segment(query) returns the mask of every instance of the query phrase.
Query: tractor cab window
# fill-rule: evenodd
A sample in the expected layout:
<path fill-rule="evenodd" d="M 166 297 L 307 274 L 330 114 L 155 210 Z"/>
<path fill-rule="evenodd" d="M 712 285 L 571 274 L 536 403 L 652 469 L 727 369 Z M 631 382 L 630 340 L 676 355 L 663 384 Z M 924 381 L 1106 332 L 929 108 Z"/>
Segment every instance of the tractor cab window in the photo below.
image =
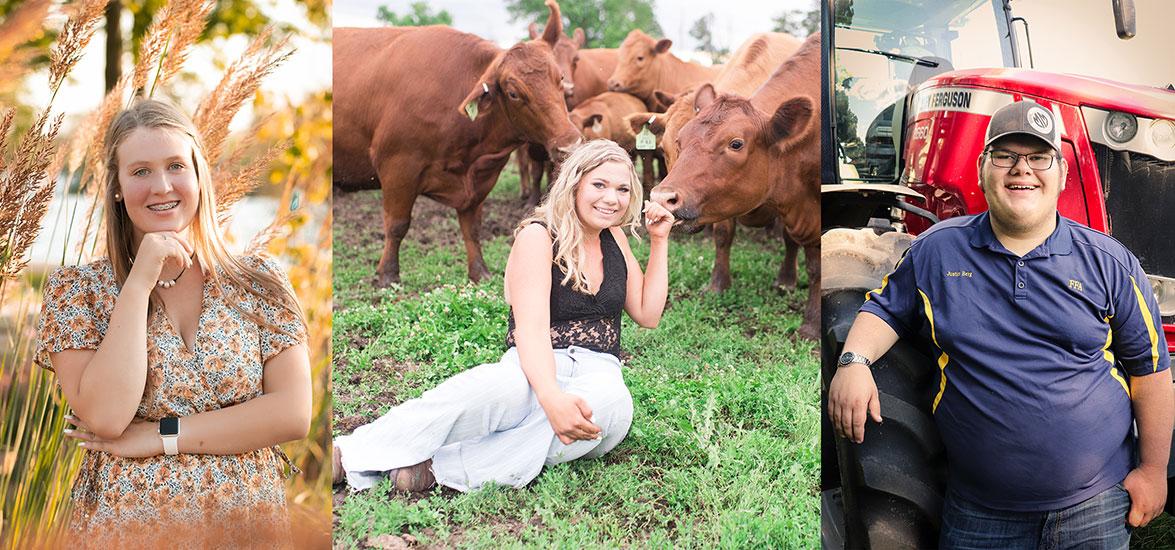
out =
<path fill-rule="evenodd" d="M 837 0 L 834 16 L 835 24 L 834 84 L 838 151 L 841 179 L 891 184 L 897 177 L 907 96 L 915 87 L 934 75 L 962 68 L 1007 66 L 1001 53 L 1007 50 L 997 30 L 997 16 L 993 6 L 1000 0 Z"/>

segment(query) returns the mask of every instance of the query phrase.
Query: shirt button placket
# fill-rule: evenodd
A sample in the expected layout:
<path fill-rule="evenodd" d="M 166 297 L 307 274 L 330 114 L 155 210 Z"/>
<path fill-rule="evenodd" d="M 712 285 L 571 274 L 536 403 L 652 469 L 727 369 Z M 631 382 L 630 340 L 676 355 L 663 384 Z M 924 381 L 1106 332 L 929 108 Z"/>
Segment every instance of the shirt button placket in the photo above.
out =
<path fill-rule="evenodd" d="M 1022 300 L 1027 299 L 1027 292 L 1026 287 L 1027 273 L 1026 264 L 1024 260 L 1021 259 L 1016 261 L 1016 266 L 1014 270 L 1015 290 L 1014 295 L 1017 300 Z"/>

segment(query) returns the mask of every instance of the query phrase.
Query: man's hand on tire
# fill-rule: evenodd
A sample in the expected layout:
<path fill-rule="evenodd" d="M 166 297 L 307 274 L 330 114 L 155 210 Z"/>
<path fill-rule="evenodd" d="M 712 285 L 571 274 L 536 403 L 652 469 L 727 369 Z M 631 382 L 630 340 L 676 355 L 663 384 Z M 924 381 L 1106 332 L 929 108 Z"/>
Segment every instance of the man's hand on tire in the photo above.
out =
<path fill-rule="evenodd" d="M 837 434 L 855 443 L 862 443 L 864 439 L 865 423 L 867 414 L 877 423 L 882 423 L 878 391 L 869 368 L 861 363 L 839 367 L 830 384 L 828 405 L 830 417 Z"/>

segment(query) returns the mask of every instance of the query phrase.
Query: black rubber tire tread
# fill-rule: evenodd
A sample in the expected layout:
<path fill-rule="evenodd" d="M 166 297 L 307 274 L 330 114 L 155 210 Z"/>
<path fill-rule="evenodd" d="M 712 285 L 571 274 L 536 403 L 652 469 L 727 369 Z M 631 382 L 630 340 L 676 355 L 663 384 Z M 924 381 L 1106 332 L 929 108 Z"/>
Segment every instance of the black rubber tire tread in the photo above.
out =
<path fill-rule="evenodd" d="M 844 523 L 843 504 L 839 488 L 821 491 L 821 550 L 840 550 L 844 548 Z"/>
<path fill-rule="evenodd" d="M 938 389 L 939 372 L 934 360 L 919 349 L 920 343 L 902 340 L 871 367 L 880 394 L 883 423 L 866 422 L 865 442 L 858 445 L 833 435 L 830 423 L 826 421 L 821 445 L 835 448 L 835 454 L 823 449 L 822 455 L 836 460 L 840 498 L 827 502 L 828 513 L 835 513 L 834 504 L 841 504 L 844 547 L 881 549 L 900 548 L 935 548 L 937 543 L 945 479 L 945 454 L 930 412 L 930 403 Z M 892 269 L 909 243 L 909 237 L 891 234 L 873 235 L 867 230 L 844 230 L 832 247 L 834 268 L 847 271 L 836 279 L 845 283 L 822 290 L 822 336 L 823 406 L 827 418 L 827 385 L 835 371 L 835 362 L 866 292 L 880 285 L 880 276 Z M 822 256 L 825 279 L 829 279 L 827 258 Z M 877 268 L 888 263 L 886 270 Z"/>

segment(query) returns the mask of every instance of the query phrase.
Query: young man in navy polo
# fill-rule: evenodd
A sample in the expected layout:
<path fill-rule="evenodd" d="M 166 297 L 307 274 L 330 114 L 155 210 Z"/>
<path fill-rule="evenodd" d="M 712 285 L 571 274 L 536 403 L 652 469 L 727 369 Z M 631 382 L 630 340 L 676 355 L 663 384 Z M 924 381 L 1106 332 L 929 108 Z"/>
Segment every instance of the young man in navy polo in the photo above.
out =
<path fill-rule="evenodd" d="M 1137 259 L 1115 239 L 1057 215 L 1057 203 L 1067 172 L 1057 125 L 1051 111 L 1028 100 L 998 109 L 990 121 L 984 150 L 978 160 L 981 187 L 989 207 L 988 213 L 945 220 L 918 237 L 895 269 L 866 299 L 848 335 L 838 369 L 829 388 L 829 414 L 839 435 L 861 443 L 867 416 L 881 422 L 878 392 L 868 365 L 902 337 L 920 335 L 929 342 L 941 377 L 931 406 L 947 452 L 949 476 L 940 543 L 943 548 L 1128 548 L 1130 528 L 1145 525 L 1161 512 L 1166 499 L 1166 474 L 1175 410 L 1169 366 L 1156 302 Z M 1133 457 L 1132 422 L 1137 422 L 1139 457 Z"/>

